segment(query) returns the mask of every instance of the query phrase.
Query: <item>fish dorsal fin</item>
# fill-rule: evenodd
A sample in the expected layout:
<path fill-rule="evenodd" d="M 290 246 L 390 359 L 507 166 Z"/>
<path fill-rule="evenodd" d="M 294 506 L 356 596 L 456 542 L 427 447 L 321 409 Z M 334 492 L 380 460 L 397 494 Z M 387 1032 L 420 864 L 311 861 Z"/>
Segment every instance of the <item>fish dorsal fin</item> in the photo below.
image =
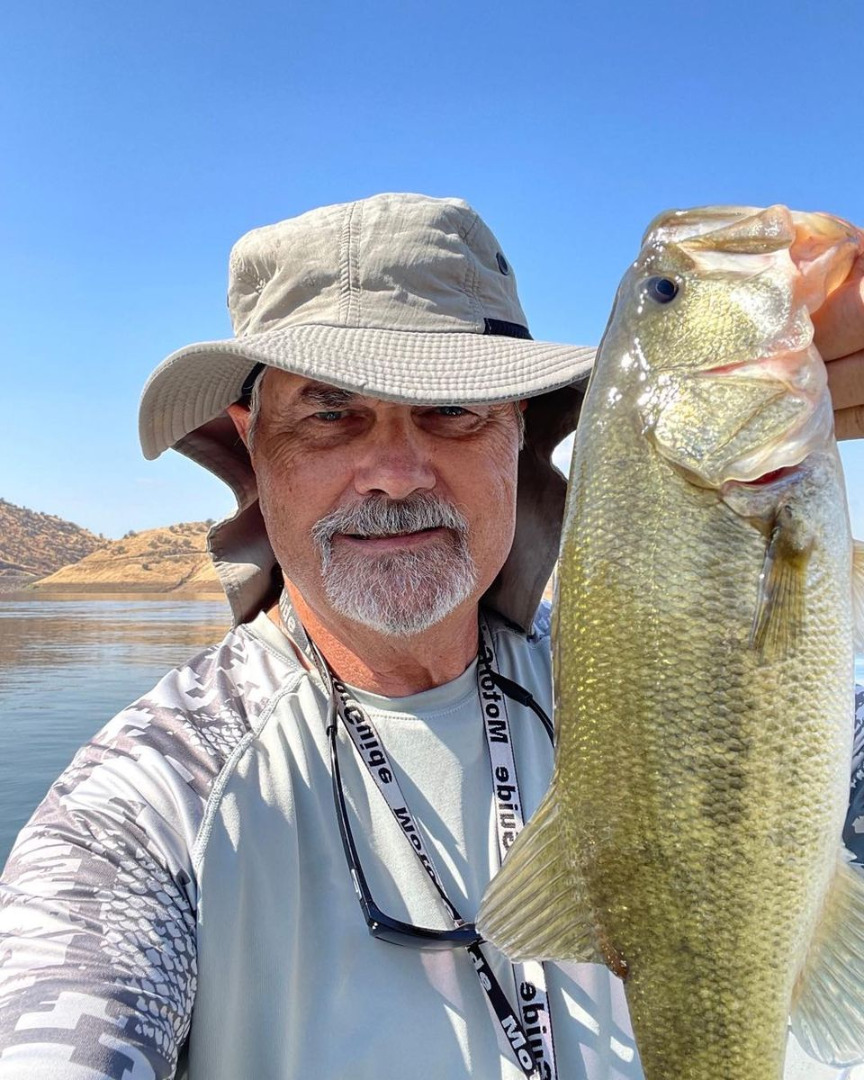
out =
<path fill-rule="evenodd" d="M 847 862 L 849 855 L 844 848 L 824 909 L 821 922 L 798 980 L 791 1024 L 795 1036 L 806 1052 L 816 1059 L 840 1068 L 864 1061 L 864 876 Z"/>
<path fill-rule="evenodd" d="M 854 632 L 855 647 L 857 652 L 864 653 L 864 542 L 855 540 L 853 544 L 853 562 L 852 585 Z"/>
<path fill-rule="evenodd" d="M 476 922 L 479 933 L 514 961 L 534 960 L 556 960 L 606 962 L 596 946 L 588 915 L 588 905 L 581 898 L 583 892 L 570 865 L 560 827 L 554 780 L 537 811 L 519 835 L 485 893 Z"/>

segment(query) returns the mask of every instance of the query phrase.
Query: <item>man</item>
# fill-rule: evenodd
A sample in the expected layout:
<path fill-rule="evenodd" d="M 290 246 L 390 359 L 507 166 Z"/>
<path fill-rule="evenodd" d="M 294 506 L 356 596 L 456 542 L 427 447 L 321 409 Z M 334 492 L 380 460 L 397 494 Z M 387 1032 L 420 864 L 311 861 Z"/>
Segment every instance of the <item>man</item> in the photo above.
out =
<path fill-rule="evenodd" d="M 388 195 L 316 211 L 247 235 L 232 252 L 229 297 L 236 339 L 187 347 L 168 359 L 147 384 L 141 406 L 142 443 L 149 458 L 172 446 L 220 474 L 237 492 L 239 512 L 211 534 L 211 550 L 238 624 L 222 643 L 171 674 L 83 748 L 21 835 L 5 873 L 0 980 L 0 1079 L 50 1076 L 65 1080 L 189 1076 L 194 1080 L 291 1077 L 587 1077 L 593 1080 L 641 1077 L 620 988 L 600 966 L 530 965 L 516 970 L 474 936 L 470 923 L 490 874 L 545 790 L 553 758 L 542 714 L 551 710 L 547 620 L 538 605 L 557 550 L 565 483 L 550 466 L 550 451 L 574 425 L 592 350 L 530 341 L 509 263 L 484 223 L 462 201 Z M 863 401 L 860 358 L 837 362 L 851 388 L 845 402 L 852 411 Z M 858 314 L 859 336 L 841 344 L 845 355 L 864 343 L 864 314 Z M 829 312 L 824 338 L 838 332 Z"/>

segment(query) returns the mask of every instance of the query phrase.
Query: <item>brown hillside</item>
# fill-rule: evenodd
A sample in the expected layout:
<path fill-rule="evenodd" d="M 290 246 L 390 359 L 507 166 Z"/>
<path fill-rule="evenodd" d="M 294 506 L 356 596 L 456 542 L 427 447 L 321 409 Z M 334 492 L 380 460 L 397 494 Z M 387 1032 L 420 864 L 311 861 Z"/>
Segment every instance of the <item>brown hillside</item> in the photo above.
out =
<path fill-rule="evenodd" d="M 105 538 L 94 534 L 79 526 L 55 516 L 30 510 L 0 499 L 0 591 L 17 588 L 91 554 L 106 543 Z"/>
<path fill-rule="evenodd" d="M 108 542 L 103 548 L 33 584 L 30 589 L 41 593 L 174 592 L 184 595 L 221 595 L 221 588 L 206 551 L 207 523 L 197 522 L 127 534 L 120 540 Z"/>

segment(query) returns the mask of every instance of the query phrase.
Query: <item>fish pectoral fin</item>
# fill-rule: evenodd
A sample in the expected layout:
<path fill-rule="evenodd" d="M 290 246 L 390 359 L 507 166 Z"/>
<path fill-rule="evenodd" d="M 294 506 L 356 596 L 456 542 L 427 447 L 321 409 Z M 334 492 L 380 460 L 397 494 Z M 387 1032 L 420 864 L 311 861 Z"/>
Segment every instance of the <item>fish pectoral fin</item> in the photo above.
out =
<path fill-rule="evenodd" d="M 800 639 L 803 624 L 806 572 L 813 545 L 813 537 L 810 524 L 793 502 L 779 508 L 766 550 L 759 585 L 756 608 L 750 635 L 750 645 L 767 661 L 779 659 L 787 655 Z"/>
<path fill-rule="evenodd" d="M 855 647 L 857 652 L 864 653 L 864 542 L 855 540 L 853 544 L 853 562 L 852 585 L 854 632 Z"/>
<path fill-rule="evenodd" d="M 520 833 L 485 893 L 476 921 L 479 933 L 514 961 L 535 960 L 555 960 L 605 962 L 596 944 L 588 913 L 588 905 L 581 900 L 583 891 L 570 864 L 560 828 L 555 785 L 554 781 L 531 820 Z"/>
<path fill-rule="evenodd" d="M 840 1068 L 864 1061 L 864 874 L 849 864 L 850 854 L 843 849 L 833 884 L 826 900 L 822 920 L 796 984 L 796 999 L 791 1018 L 791 1027 L 799 1043 L 811 1057 Z"/>

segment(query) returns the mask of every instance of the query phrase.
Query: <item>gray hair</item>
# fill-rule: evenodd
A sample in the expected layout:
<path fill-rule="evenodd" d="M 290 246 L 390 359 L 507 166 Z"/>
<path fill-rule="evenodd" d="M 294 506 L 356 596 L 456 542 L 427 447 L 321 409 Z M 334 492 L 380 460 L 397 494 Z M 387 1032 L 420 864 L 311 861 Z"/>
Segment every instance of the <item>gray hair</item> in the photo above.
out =
<path fill-rule="evenodd" d="M 263 375 L 267 372 L 263 372 L 255 381 L 252 388 L 249 406 L 249 417 L 247 427 L 247 444 L 250 455 L 254 448 L 254 444 L 257 427 L 260 416 L 261 400 L 261 387 L 263 380 Z"/>

